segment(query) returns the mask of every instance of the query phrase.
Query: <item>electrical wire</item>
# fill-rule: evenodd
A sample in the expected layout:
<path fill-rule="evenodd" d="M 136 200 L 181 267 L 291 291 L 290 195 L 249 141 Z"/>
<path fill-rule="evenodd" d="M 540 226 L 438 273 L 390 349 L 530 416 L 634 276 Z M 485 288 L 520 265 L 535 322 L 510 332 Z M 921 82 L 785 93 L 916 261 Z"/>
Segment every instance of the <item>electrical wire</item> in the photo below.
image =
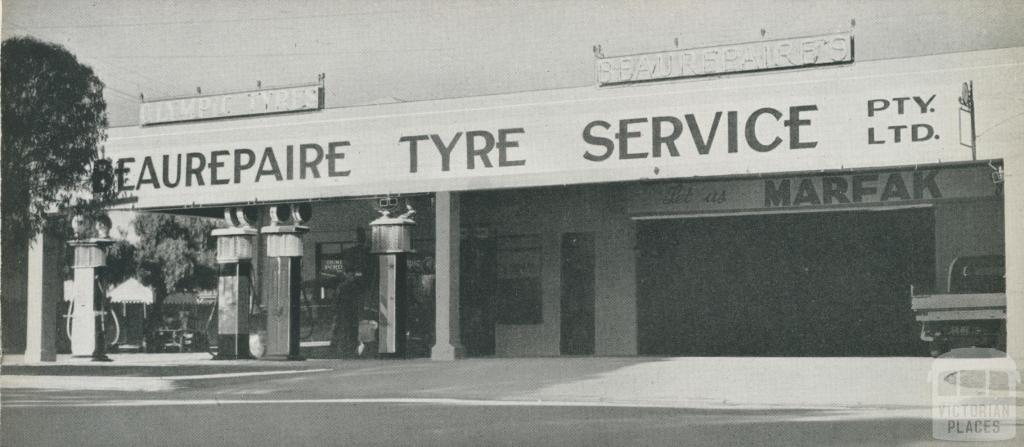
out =
<path fill-rule="evenodd" d="M 284 17 L 250 17 L 231 19 L 190 20 L 168 21 L 102 23 L 73 25 L 24 25 L 19 27 L 25 29 L 76 29 L 99 28 L 118 28 L 175 25 L 197 25 L 221 23 L 263 22 L 268 21 L 279 22 L 291 20 L 312 20 L 350 16 L 408 14 L 427 11 L 422 9 L 420 10 L 400 10 L 357 12 L 349 12 L 330 14 L 320 14 Z"/>

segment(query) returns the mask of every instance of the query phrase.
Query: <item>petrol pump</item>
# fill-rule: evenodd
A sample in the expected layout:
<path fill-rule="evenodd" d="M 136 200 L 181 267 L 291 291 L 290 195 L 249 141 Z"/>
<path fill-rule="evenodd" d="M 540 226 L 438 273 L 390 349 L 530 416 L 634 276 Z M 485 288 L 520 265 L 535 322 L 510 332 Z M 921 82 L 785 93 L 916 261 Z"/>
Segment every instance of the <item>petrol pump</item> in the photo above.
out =
<path fill-rule="evenodd" d="M 303 254 L 303 246 L 302 235 L 308 231 L 307 227 L 301 225 L 312 217 L 312 208 L 309 203 L 293 205 L 276 205 L 269 208 L 271 225 L 262 228 L 261 233 L 267 235 L 267 256 L 274 259 L 274 268 L 271 279 L 272 284 L 267 295 L 267 331 L 266 350 L 262 360 L 303 360 L 300 354 L 300 312 L 302 275 L 301 270 L 301 261 Z"/>
<path fill-rule="evenodd" d="M 253 241 L 257 231 L 253 226 L 258 218 L 256 208 L 225 208 L 224 219 L 229 228 L 214 229 L 211 234 L 217 240 L 217 252 L 216 261 L 219 265 L 218 284 L 218 326 L 217 353 L 214 358 L 218 360 L 239 359 L 253 359 L 249 347 L 249 324 L 248 320 L 251 295 L 253 291 L 252 276 Z"/>
<path fill-rule="evenodd" d="M 395 198 L 381 200 L 380 217 L 369 224 L 371 228 L 371 253 L 378 255 L 379 269 L 379 302 L 378 353 L 396 357 L 404 357 L 406 353 L 406 320 L 407 306 L 406 263 L 407 254 L 415 252 L 412 248 L 412 227 L 416 224 L 412 217 L 416 212 L 407 204 L 407 212 L 395 217 L 391 217 L 391 211 L 385 206 L 392 206 L 397 203 L 383 203 L 387 200 L 397 202 Z"/>
<path fill-rule="evenodd" d="M 72 218 L 72 227 L 75 238 L 67 243 L 74 251 L 74 269 L 73 292 L 69 309 L 69 335 L 71 342 L 72 357 L 91 357 L 93 361 L 111 361 L 105 352 L 106 347 L 103 328 L 103 320 L 105 313 L 105 299 L 98 280 L 98 276 L 106 265 L 106 248 L 114 242 L 108 238 L 111 225 L 110 218 L 103 216 L 96 220 L 95 227 L 98 238 L 84 238 L 87 225 L 84 217 L 79 215 Z"/>

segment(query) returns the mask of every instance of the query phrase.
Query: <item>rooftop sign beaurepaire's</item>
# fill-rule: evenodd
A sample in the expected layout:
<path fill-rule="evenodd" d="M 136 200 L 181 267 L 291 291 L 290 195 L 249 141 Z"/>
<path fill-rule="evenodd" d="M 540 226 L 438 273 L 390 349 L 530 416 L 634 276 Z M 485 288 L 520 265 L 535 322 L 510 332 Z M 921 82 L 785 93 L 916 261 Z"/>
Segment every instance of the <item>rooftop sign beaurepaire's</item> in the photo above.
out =
<path fill-rule="evenodd" d="M 854 59 L 853 36 L 848 33 L 835 34 L 753 42 L 730 45 L 668 51 L 600 58 L 596 62 L 597 83 L 604 85 L 672 79 L 713 75 L 848 63 L 852 63 Z"/>
<path fill-rule="evenodd" d="M 141 125 L 213 119 L 321 109 L 323 105 L 322 85 L 317 84 L 302 86 L 275 88 L 233 93 L 155 100 L 143 102 L 140 107 L 139 119 Z"/>
<path fill-rule="evenodd" d="M 1024 78 L 1017 76 L 1024 64 L 1024 48 L 862 63 L 839 70 L 780 71 L 770 76 L 734 77 L 696 82 L 648 84 L 612 89 L 585 88 L 333 109 L 313 114 L 287 114 L 228 120 L 211 120 L 171 126 L 150 126 L 110 129 L 106 148 L 128 206 L 147 209 L 379 195 L 720 176 L 906 166 L 971 160 L 971 151 L 961 146 L 958 97 L 964 81 L 974 80 L 980 126 L 979 159 L 999 158 L 1019 148 L 1021 126 L 996 124 L 1024 113 L 1024 103 L 1012 99 L 1024 90 Z M 913 200 L 917 186 L 923 194 L 934 194 L 927 178 L 908 177 L 887 179 L 842 178 L 849 186 L 848 200 L 875 196 L 863 191 L 870 186 L 887 201 L 905 198 L 899 180 Z M 829 192 L 836 184 L 808 184 L 794 177 L 787 188 L 779 182 L 772 183 L 773 204 L 802 206 L 815 195 L 822 201 L 842 199 Z"/>

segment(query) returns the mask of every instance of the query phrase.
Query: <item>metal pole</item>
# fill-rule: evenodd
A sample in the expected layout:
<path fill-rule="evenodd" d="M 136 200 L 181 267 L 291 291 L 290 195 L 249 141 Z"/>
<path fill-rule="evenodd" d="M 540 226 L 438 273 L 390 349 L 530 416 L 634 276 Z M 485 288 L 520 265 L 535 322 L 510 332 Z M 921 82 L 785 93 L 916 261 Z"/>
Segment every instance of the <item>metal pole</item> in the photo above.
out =
<path fill-rule="evenodd" d="M 969 81 L 970 111 L 971 138 L 972 160 L 977 160 L 976 151 L 976 140 L 975 115 L 975 107 L 973 91 L 973 81 Z"/>

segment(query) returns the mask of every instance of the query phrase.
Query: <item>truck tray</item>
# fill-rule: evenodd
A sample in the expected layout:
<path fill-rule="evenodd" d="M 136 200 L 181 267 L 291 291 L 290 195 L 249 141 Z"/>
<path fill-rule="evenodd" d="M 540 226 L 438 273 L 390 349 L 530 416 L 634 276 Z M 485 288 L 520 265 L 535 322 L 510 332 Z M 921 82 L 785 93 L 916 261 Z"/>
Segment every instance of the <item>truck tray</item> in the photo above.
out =
<path fill-rule="evenodd" d="M 916 316 L 916 321 L 976 320 L 995 319 L 1006 319 L 1006 293 L 964 293 L 957 294 L 917 295 L 912 297 L 912 309 Z"/>

